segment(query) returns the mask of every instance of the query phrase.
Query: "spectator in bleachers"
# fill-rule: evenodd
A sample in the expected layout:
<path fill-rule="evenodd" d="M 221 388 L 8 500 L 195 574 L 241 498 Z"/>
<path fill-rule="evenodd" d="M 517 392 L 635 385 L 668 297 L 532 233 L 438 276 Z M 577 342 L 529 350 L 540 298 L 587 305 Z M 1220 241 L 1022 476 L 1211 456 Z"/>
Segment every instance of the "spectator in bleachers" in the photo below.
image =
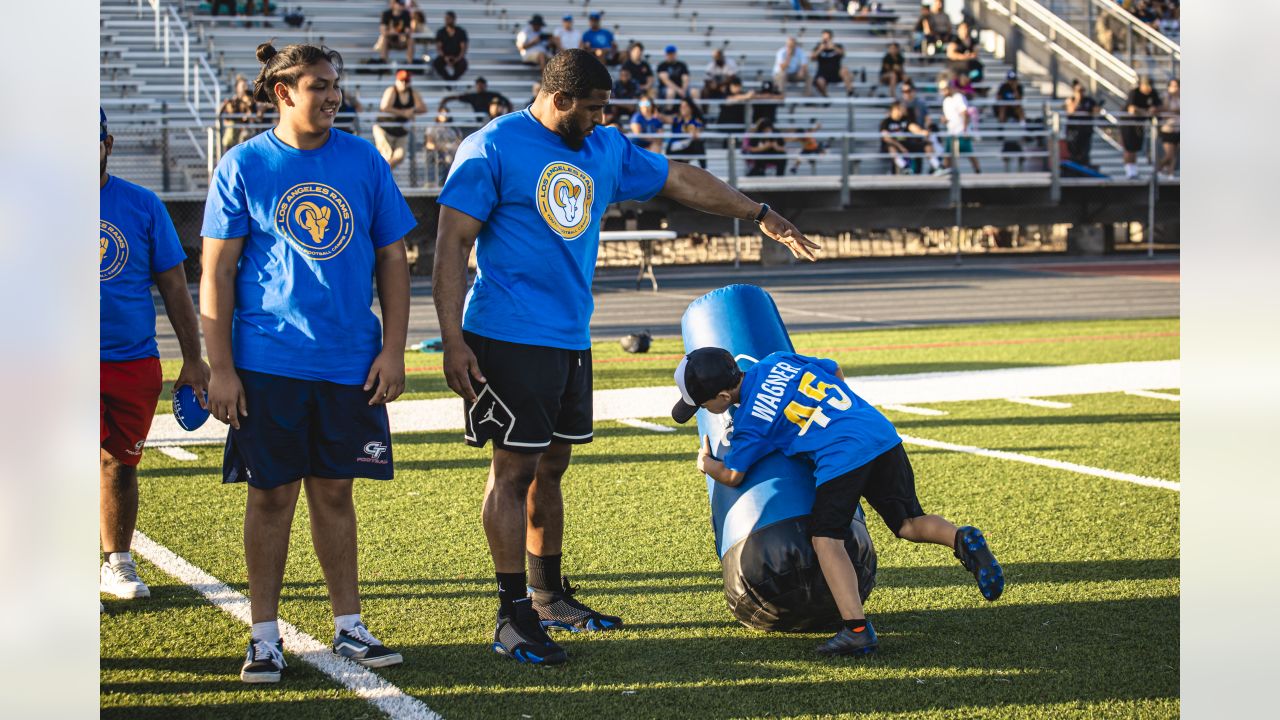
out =
<path fill-rule="evenodd" d="M 486 113 L 489 120 L 491 120 L 511 112 L 512 109 L 509 103 L 504 103 L 502 99 L 496 97 L 491 99 Z"/>
<path fill-rule="evenodd" d="M 816 63 L 816 70 L 813 81 L 814 86 L 823 97 L 828 97 L 827 89 L 830 83 L 843 82 L 847 97 L 853 95 L 853 80 L 850 70 L 843 65 L 845 51 L 842 45 L 834 42 L 832 30 L 822 30 L 819 41 L 810 55 L 810 59 Z"/>
<path fill-rule="evenodd" d="M 928 131 L 915 122 L 901 101 L 893 101 L 879 126 L 881 139 L 879 152 L 890 155 L 897 173 L 902 174 L 912 174 L 913 168 L 918 166 L 919 157 L 910 157 L 927 153 L 926 138 Z"/>
<path fill-rule="evenodd" d="M 704 156 L 696 161 L 705 169 L 707 165 L 705 144 L 701 138 L 701 133 L 705 126 L 705 121 L 700 110 L 692 98 L 681 98 L 677 112 L 671 123 L 671 133 L 678 135 L 684 134 L 690 137 L 674 137 L 667 142 L 667 156 L 682 161 L 679 156 Z"/>
<path fill-rule="evenodd" d="M 632 141 L 637 145 L 652 152 L 661 153 L 663 145 L 662 137 L 638 137 L 642 135 L 661 133 L 670 119 L 658 112 L 652 99 L 647 97 L 642 97 L 638 104 L 638 109 L 630 118 L 630 131 L 633 136 Z"/>
<path fill-rule="evenodd" d="M 1025 114 L 1022 105 L 1023 95 L 1023 89 L 1014 70 L 1008 70 L 1005 81 L 997 88 L 997 101 L 994 107 L 996 120 L 1000 123 L 1025 122 Z"/>
<path fill-rule="evenodd" d="M 639 86 L 641 94 L 647 94 L 653 89 L 654 81 L 654 72 L 644 55 L 644 44 L 636 42 L 628 48 L 627 58 L 620 67 L 630 71 L 631 76 Z"/>
<path fill-rule="evenodd" d="M 665 59 L 656 69 L 659 86 L 660 97 L 671 100 L 690 98 L 697 98 L 699 92 L 691 86 L 691 78 L 688 66 L 682 61 L 677 58 L 678 48 L 674 45 L 668 45 L 665 49 Z"/>
<path fill-rule="evenodd" d="M 527 25 L 520 30 L 515 41 L 522 60 L 525 64 L 536 65 L 540 73 L 545 66 L 547 61 L 553 53 L 551 47 L 552 35 L 545 31 L 545 24 L 541 14 L 534 14 Z"/>
<path fill-rule="evenodd" d="M 1168 83 L 1164 100 L 1159 115 L 1161 119 L 1159 127 L 1159 138 L 1162 144 L 1162 155 L 1156 170 L 1170 177 L 1176 176 L 1179 158 L 1180 140 L 1180 83 L 1178 78 L 1171 78 Z"/>
<path fill-rule="evenodd" d="M 446 108 L 441 108 L 437 113 L 434 124 L 425 130 L 424 147 L 426 151 L 427 185 L 441 185 L 453 161 L 456 150 L 462 139 L 462 135 L 451 123 L 451 117 Z"/>
<path fill-rule="evenodd" d="M 581 47 L 583 43 L 583 35 L 581 31 L 575 29 L 573 25 L 574 20 L 572 15 L 564 15 L 562 18 L 562 26 L 554 32 L 554 47 L 557 52 Z"/>
<path fill-rule="evenodd" d="M 961 23 L 948 42 L 946 48 L 946 55 L 951 71 L 958 75 L 964 75 L 974 82 L 981 82 L 983 78 L 983 65 L 979 59 L 976 47 L 971 41 L 967 23 Z"/>
<path fill-rule="evenodd" d="M 774 134 L 774 122 L 772 118 L 764 117 L 755 122 L 750 133 L 744 139 L 744 153 L 748 156 L 773 155 L 778 156 L 747 160 L 748 176 L 764 176 L 767 170 L 772 168 L 776 177 L 784 176 L 787 164 L 786 151 L 786 140 L 783 136 Z"/>
<path fill-rule="evenodd" d="M 796 38 L 792 36 L 787 38 L 784 44 L 776 53 L 772 71 L 774 85 L 780 93 L 785 94 L 788 81 L 801 82 L 805 96 L 809 95 L 809 79 L 807 56 L 799 50 Z"/>
<path fill-rule="evenodd" d="M 252 23 L 248 18 L 254 15 L 257 4 L 254 0 L 245 0 L 245 6 L 242 14 L 246 19 L 244 23 L 245 28 L 251 27 Z M 265 18 L 271 16 L 272 6 L 270 0 L 261 0 L 260 5 L 261 12 L 259 14 Z M 271 23 L 264 20 L 263 27 L 271 27 Z"/>
<path fill-rule="evenodd" d="M 931 130 L 931 119 L 927 102 L 922 98 L 911 79 L 903 80 L 899 88 L 899 95 L 904 108 L 913 121 L 922 127 Z"/>
<path fill-rule="evenodd" d="M 354 135 L 360 135 L 360 120 L 358 116 L 364 109 L 355 91 L 342 91 L 342 99 L 335 116 L 334 127 Z"/>
<path fill-rule="evenodd" d="M 716 48 L 713 52 L 704 73 L 704 84 L 701 97 L 707 99 L 722 99 L 728 95 L 729 79 L 738 76 L 738 67 L 736 62 L 726 56 L 722 48 Z"/>
<path fill-rule="evenodd" d="M 231 16 L 238 16 L 238 4 L 237 0 L 211 0 L 211 16 L 216 17 L 220 15 L 220 10 L 224 7 L 228 8 Z"/>
<path fill-rule="evenodd" d="M 421 95 L 410 84 L 411 75 L 408 70 L 402 69 L 396 73 L 395 82 L 383 92 L 380 104 L 382 114 L 373 129 L 375 144 L 380 153 L 393 169 L 404 160 L 409 137 L 409 123 L 417 116 L 428 111 Z"/>
<path fill-rule="evenodd" d="M 404 7 L 402 0 L 389 0 L 389 8 L 382 13 L 380 20 L 380 32 L 379 39 L 375 44 L 374 49 L 379 52 L 381 59 L 384 63 L 388 61 L 390 50 L 405 50 L 407 63 L 413 64 L 415 58 L 411 31 L 412 18 L 409 12 Z"/>
<path fill-rule="evenodd" d="M 950 18 L 945 12 L 943 0 L 935 0 L 929 13 L 923 20 L 923 27 L 924 43 L 921 51 L 928 55 L 933 55 L 943 51 L 952 34 L 952 26 Z"/>
<path fill-rule="evenodd" d="M 755 93 L 744 90 L 743 84 L 740 78 L 735 75 L 728 79 L 725 89 L 726 95 L 724 99 L 725 103 L 720 106 L 720 110 L 716 120 L 717 124 L 730 126 L 730 129 L 744 129 L 745 121 L 745 102 L 753 98 Z"/>
<path fill-rule="evenodd" d="M 445 109 L 451 101 L 461 101 L 469 105 L 475 113 L 488 114 L 490 105 L 496 100 L 506 108 L 506 113 L 511 110 L 511 102 L 502 94 L 488 90 L 487 80 L 482 76 L 476 78 L 473 92 L 448 96 L 441 99 L 438 109 Z"/>
<path fill-rule="evenodd" d="M 410 41 L 413 47 L 414 62 L 418 62 L 418 47 L 420 43 L 425 47 L 430 47 L 432 43 L 422 36 L 429 33 L 429 29 L 425 12 L 417 6 L 415 0 L 405 0 L 406 9 L 410 15 Z M 423 63 L 429 59 L 424 52 Z"/>
<path fill-rule="evenodd" d="M 905 78 L 905 59 L 897 42 L 891 42 L 882 58 L 880 68 L 880 84 L 889 89 L 889 95 L 893 95 L 893 89 L 898 87 Z"/>
<path fill-rule="evenodd" d="M 432 60 L 432 65 L 438 77 L 447 81 L 457 80 L 465 73 L 468 67 L 466 56 L 469 46 L 469 37 L 465 30 L 456 24 L 456 14 L 452 11 L 447 11 L 444 15 L 444 24 L 437 32 L 435 38 L 436 55 Z"/>
<path fill-rule="evenodd" d="M 943 97 L 942 111 L 948 135 L 944 148 L 947 153 L 947 164 L 950 168 L 950 155 L 953 142 L 958 142 L 958 153 L 967 155 L 975 173 L 981 173 L 979 161 L 973 154 L 973 147 L 971 133 L 975 126 L 974 119 L 969 102 L 965 95 L 950 83 L 943 81 L 939 89 Z"/>
<path fill-rule="evenodd" d="M 1101 113 L 1101 106 L 1085 90 L 1084 86 L 1077 80 L 1072 82 L 1072 94 L 1065 102 L 1067 117 L 1065 133 L 1066 137 L 1067 155 L 1066 159 L 1083 166 L 1091 166 L 1091 149 L 1095 118 Z"/>
<path fill-rule="evenodd" d="M 607 65 L 615 65 L 619 63 L 620 56 L 613 32 L 602 26 L 602 11 L 589 13 L 589 29 L 583 33 L 583 47 L 591 51 L 603 62 Z"/>
<path fill-rule="evenodd" d="M 959 92 L 965 96 L 966 100 L 972 101 L 977 93 L 976 89 L 973 85 L 969 74 L 965 73 L 956 73 L 943 73 L 942 78 L 939 82 L 944 84 L 948 82 Z"/>
<path fill-rule="evenodd" d="M 630 69 L 625 66 L 619 67 L 618 76 L 613 85 L 610 99 L 612 103 L 619 103 L 619 101 L 634 100 L 641 96 L 641 91 L 639 86 L 631 75 Z"/>
<path fill-rule="evenodd" d="M 760 89 L 751 93 L 753 115 L 753 119 L 766 118 L 776 122 L 778 109 L 781 107 L 784 96 L 771 80 L 763 80 Z"/>
<path fill-rule="evenodd" d="M 262 122 L 262 114 L 257 103 L 253 97 L 253 91 L 244 75 L 236 75 L 233 93 L 223 103 L 219 110 L 219 118 L 222 124 L 222 144 L 224 153 L 236 145 L 252 137 L 257 131 L 247 126 Z"/>
<path fill-rule="evenodd" d="M 921 5 L 919 9 L 919 14 L 913 26 L 912 33 L 912 49 L 918 52 L 923 52 L 927 40 L 928 20 L 931 13 L 930 8 L 926 5 Z"/>
<path fill-rule="evenodd" d="M 1160 95 L 1154 90 L 1149 76 L 1142 76 L 1139 81 L 1139 85 L 1130 92 L 1126 101 L 1126 114 L 1120 129 L 1126 178 L 1133 179 L 1138 176 L 1137 163 L 1138 154 L 1146 151 L 1145 138 L 1145 128 L 1150 118 L 1158 115 L 1162 107 Z"/>
<path fill-rule="evenodd" d="M 799 138 L 801 144 L 800 157 L 796 158 L 790 168 L 790 174 L 796 174 L 802 162 L 802 157 L 806 156 L 812 174 L 816 173 L 816 155 L 825 154 L 826 149 L 823 143 L 816 138 L 813 134 L 821 130 L 822 124 L 815 119 L 810 119 L 810 126 Z"/>

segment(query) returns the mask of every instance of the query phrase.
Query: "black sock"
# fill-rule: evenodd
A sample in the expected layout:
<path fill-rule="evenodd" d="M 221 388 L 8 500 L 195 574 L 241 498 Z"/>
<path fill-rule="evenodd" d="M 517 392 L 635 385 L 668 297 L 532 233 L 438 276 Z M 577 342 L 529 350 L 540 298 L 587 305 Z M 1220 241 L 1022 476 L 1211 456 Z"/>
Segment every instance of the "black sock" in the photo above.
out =
<path fill-rule="evenodd" d="M 561 589 L 561 554 L 539 556 L 528 552 L 529 584 L 536 590 L 548 592 L 554 592 Z"/>
<path fill-rule="evenodd" d="M 851 631 L 859 631 L 859 629 L 870 624 L 865 617 L 862 618 L 842 620 L 843 627 Z"/>
<path fill-rule="evenodd" d="M 518 572 L 514 573 L 496 573 L 500 603 L 500 614 L 504 616 L 510 615 L 512 602 L 527 597 L 527 581 L 525 572 Z"/>

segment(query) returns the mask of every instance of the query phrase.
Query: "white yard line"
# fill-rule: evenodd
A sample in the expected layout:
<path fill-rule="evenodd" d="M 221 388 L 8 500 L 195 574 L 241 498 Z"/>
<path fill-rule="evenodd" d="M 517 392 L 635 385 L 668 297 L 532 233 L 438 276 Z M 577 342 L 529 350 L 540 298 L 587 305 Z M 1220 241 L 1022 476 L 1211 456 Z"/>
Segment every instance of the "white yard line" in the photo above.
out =
<path fill-rule="evenodd" d="M 281 619 L 279 625 L 286 649 L 360 697 L 371 703 L 394 720 L 440 720 L 440 716 L 420 701 L 366 668 L 332 653 L 330 647 Z M 243 595 L 140 532 L 135 532 L 132 549 L 171 576 L 195 589 L 214 605 L 247 625 L 251 625 L 249 600 Z"/>
<path fill-rule="evenodd" d="M 634 418 L 619 418 L 617 421 L 622 424 L 641 429 L 664 433 L 675 432 L 675 428 L 654 423 Z"/>
<path fill-rule="evenodd" d="M 183 448 L 175 446 L 161 446 L 154 449 L 171 458 L 182 461 L 193 461 L 198 459 L 197 455 Z"/>
<path fill-rule="evenodd" d="M 1031 406 L 1052 409 L 1068 409 L 1072 407 L 1071 403 L 1034 398 L 1020 397 L 1011 397 L 1005 399 L 1009 402 Z"/>
<path fill-rule="evenodd" d="M 1061 461 L 1004 451 L 993 450 L 901 435 L 902 440 L 908 444 L 1019 462 L 1109 479 L 1180 492 L 1180 483 Z"/>
<path fill-rule="evenodd" d="M 887 410 L 910 414 L 929 416 L 944 416 L 949 414 L 946 411 L 928 408 L 896 404 L 881 404 L 880 407 Z"/>
<path fill-rule="evenodd" d="M 1126 391 L 1126 394 L 1146 398 L 1171 401 L 1176 402 L 1180 402 L 1180 395 L 1176 395 L 1146 390 L 1139 389 Z"/>

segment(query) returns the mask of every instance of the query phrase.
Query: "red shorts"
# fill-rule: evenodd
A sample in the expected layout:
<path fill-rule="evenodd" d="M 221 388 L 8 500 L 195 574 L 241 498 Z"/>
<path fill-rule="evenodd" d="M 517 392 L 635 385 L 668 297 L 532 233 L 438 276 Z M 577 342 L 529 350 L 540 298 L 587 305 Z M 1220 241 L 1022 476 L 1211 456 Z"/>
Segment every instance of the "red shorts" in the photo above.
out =
<path fill-rule="evenodd" d="M 152 357 L 120 362 L 100 362 L 100 447 L 127 466 L 136 466 L 142 458 L 144 444 L 154 417 L 163 382 L 159 358 Z"/>

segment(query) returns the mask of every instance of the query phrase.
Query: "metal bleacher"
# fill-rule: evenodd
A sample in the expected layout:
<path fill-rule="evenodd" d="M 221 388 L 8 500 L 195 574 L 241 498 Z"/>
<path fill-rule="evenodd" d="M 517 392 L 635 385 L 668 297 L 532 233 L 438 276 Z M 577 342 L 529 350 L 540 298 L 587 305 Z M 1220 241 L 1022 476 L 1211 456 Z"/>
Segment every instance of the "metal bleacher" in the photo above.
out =
<path fill-rule="evenodd" d="M 924 92 L 933 114 L 941 114 L 934 87 L 947 62 L 910 52 L 911 30 L 919 11 L 919 0 L 884 0 L 883 6 L 893 17 L 879 23 L 861 22 L 820 9 L 800 16 L 787 0 L 649 0 L 642 4 L 620 0 L 515 0 L 460 3 L 434 0 L 416 3 L 425 13 L 432 38 L 445 10 L 455 10 L 470 39 L 468 72 L 458 83 L 437 79 L 426 62 L 412 65 L 415 85 L 433 112 L 442 96 L 470 90 L 474 78 L 484 75 L 491 90 L 505 94 L 519 108 L 529 99 L 537 69 L 520 62 L 513 37 L 535 12 L 543 15 L 553 30 L 562 14 L 574 14 L 577 29 L 587 29 L 586 13 L 600 11 L 622 49 L 635 40 L 644 44 L 650 64 L 661 62 L 663 46 L 675 44 L 698 85 L 713 50 L 719 48 L 736 61 L 748 89 L 769 78 L 774 55 L 787 36 L 795 36 L 806 51 L 815 44 L 822 29 L 831 29 L 846 51 L 845 64 L 855 75 L 855 97 L 848 100 L 834 87 L 831 99 L 804 98 L 796 85 L 776 114 L 779 131 L 797 132 L 819 121 L 829 149 L 810 168 L 807 155 L 798 175 L 785 178 L 745 178 L 738 184 L 788 183 L 826 186 L 841 180 L 840 134 L 852 130 L 852 184 L 938 181 L 937 177 L 892 178 L 892 163 L 878 152 L 878 127 L 890 100 L 879 84 L 879 62 L 889 42 L 896 41 L 907 51 L 907 73 Z M 345 61 L 344 88 L 362 102 L 361 134 L 368 137 L 382 93 L 398 69 L 407 66 L 402 52 L 392 52 L 389 63 L 374 62 L 379 17 L 386 0 L 315 0 L 280 3 L 282 8 L 300 7 L 306 22 L 289 28 L 280 17 L 210 17 L 207 6 L 196 2 L 159 2 L 170 39 L 158 42 L 152 0 L 101 0 L 102 98 L 118 141 L 111 167 L 122 176 L 173 193 L 199 193 L 207 187 L 207 169 L 215 154 L 216 99 L 226 94 L 238 74 L 251 79 L 259 72 L 254 49 L 271 38 L 279 46 L 293 42 L 323 43 L 341 52 Z M 975 150 L 986 174 L 1003 175 L 1001 130 L 1018 133 L 1020 127 L 998 127 L 990 109 L 992 99 L 979 96 L 976 104 L 983 109 Z M 1047 78 L 1020 66 L 1028 118 L 1062 110 Z M 991 95 L 1012 65 L 987 50 L 997 47 L 994 38 L 984 37 L 985 81 L 977 87 Z M 709 141 L 708 169 L 722 177 L 731 177 L 727 143 Z M 1120 170 L 1118 147 L 1096 140 L 1093 159 L 1112 175 Z M 404 162 L 397 170 L 397 179 L 406 191 L 424 186 L 426 174 Z M 1042 149 L 1038 172 L 1006 173 L 1015 185 L 1020 177 L 1044 183 L 1048 151 Z M 477 128 L 484 120 L 455 103 L 454 124 Z M 433 115 L 421 116 L 416 134 L 418 143 Z M 742 128 L 710 125 L 710 132 L 742 133 Z M 425 41 L 420 52 L 433 52 L 433 44 Z M 182 49 L 190 55 L 184 67 Z"/>

